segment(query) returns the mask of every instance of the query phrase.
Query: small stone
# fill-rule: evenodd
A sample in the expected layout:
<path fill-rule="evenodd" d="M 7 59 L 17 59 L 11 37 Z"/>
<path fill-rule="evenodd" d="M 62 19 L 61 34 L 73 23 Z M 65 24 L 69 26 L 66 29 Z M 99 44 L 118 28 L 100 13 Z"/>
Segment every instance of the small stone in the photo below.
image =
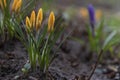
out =
<path fill-rule="evenodd" d="M 38 80 L 38 79 L 32 76 L 29 76 L 29 79 L 34 80 Z"/>
<path fill-rule="evenodd" d="M 14 80 L 16 80 L 21 76 L 18 75 L 14 77 Z"/>
<path fill-rule="evenodd" d="M 77 67 L 79 64 L 76 62 L 72 62 L 74 63 L 71 63 L 72 68 L 73 67 Z"/>

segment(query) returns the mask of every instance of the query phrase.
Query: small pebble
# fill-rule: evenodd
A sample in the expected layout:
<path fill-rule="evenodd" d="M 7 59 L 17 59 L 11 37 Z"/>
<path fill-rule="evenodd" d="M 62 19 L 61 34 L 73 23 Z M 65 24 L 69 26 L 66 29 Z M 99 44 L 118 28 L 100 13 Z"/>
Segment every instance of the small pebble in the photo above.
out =
<path fill-rule="evenodd" d="M 29 76 L 29 79 L 32 80 L 39 80 L 35 78 L 36 77 Z"/>

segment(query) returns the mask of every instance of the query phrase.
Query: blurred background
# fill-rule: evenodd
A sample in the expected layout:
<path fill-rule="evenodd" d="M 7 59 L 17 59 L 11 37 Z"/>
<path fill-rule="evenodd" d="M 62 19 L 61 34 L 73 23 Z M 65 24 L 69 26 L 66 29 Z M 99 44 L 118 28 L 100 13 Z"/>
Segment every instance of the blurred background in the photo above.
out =
<path fill-rule="evenodd" d="M 40 2 L 43 3 L 44 1 L 48 3 L 48 2 L 52 2 L 50 3 L 52 4 L 48 6 L 51 7 L 51 5 L 54 6 L 55 8 L 58 7 L 62 8 L 65 9 L 63 8 L 74 7 L 75 9 L 79 9 L 81 7 L 87 7 L 88 4 L 92 4 L 97 8 L 101 8 L 99 9 L 106 10 L 107 8 L 108 11 L 115 12 L 113 11 L 119 12 L 120 10 L 119 6 L 120 7 L 119 3 L 120 5 L 120 0 L 108 0 L 110 1 L 106 0 L 44 0 Z"/>
<path fill-rule="evenodd" d="M 69 21 L 70 20 L 78 21 L 81 17 L 86 19 L 87 17 L 88 19 L 88 15 L 87 10 L 86 11 L 88 5 L 91 4 L 95 7 L 96 13 L 96 17 L 98 21 L 101 20 L 101 19 L 104 15 L 104 19 L 106 20 L 107 27 L 108 26 L 112 29 L 118 30 L 120 32 L 118 28 L 119 28 L 120 24 L 119 25 L 120 17 L 120 0 L 44 0 L 42 1 L 40 0 L 40 2 L 41 3 L 37 4 L 43 8 L 47 11 L 47 9 L 49 9 L 48 11 L 53 10 L 57 13 L 60 13 L 60 11 L 62 15 L 63 13 L 64 18 Z"/>

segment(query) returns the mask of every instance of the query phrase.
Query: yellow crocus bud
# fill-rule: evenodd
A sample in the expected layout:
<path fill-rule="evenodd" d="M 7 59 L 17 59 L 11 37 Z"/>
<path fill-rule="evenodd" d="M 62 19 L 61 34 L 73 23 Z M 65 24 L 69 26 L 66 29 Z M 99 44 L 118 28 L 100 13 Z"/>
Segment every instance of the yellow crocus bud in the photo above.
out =
<path fill-rule="evenodd" d="M 49 16 L 48 23 L 48 32 L 53 31 L 54 28 L 55 18 L 54 12 L 51 12 Z"/>
<path fill-rule="evenodd" d="M 0 0 L 0 6 L 2 9 L 7 6 L 7 4 L 6 0 Z"/>
<path fill-rule="evenodd" d="M 30 20 L 32 27 L 35 27 L 35 23 L 36 15 L 34 10 L 33 10 L 30 17 Z"/>
<path fill-rule="evenodd" d="M 14 13 L 17 3 L 19 0 L 14 0 L 12 6 L 12 10 Z"/>
<path fill-rule="evenodd" d="M 102 11 L 100 10 L 96 10 L 96 12 L 95 17 L 98 22 L 102 17 Z"/>
<path fill-rule="evenodd" d="M 6 0 L 4 0 L 4 5 L 6 8 L 7 4 Z"/>
<path fill-rule="evenodd" d="M 3 5 L 2 0 L 0 0 L 0 6 L 3 10 Z"/>
<path fill-rule="evenodd" d="M 26 27 L 29 28 L 30 27 L 31 29 L 31 23 L 29 17 L 27 15 L 26 20 Z"/>
<path fill-rule="evenodd" d="M 20 11 L 22 3 L 22 0 L 20 0 L 16 3 L 15 12 L 18 13 Z"/>
<path fill-rule="evenodd" d="M 41 25 L 43 18 L 43 13 L 42 8 L 40 8 L 37 15 L 36 22 L 36 30 L 38 31 Z"/>
<path fill-rule="evenodd" d="M 88 16 L 88 12 L 87 8 L 81 8 L 80 10 L 80 14 L 82 18 L 86 19 Z"/>

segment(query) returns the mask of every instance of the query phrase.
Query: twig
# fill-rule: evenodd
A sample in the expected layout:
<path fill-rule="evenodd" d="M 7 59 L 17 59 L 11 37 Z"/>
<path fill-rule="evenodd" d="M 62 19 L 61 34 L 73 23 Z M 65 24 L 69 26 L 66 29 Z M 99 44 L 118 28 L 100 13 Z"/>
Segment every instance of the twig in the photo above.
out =
<path fill-rule="evenodd" d="M 90 80 L 92 77 L 94 73 L 96 68 L 98 65 L 100 60 L 103 53 L 103 49 L 102 48 L 98 56 L 97 61 L 94 68 L 93 69 L 90 75 L 87 80 Z"/>

